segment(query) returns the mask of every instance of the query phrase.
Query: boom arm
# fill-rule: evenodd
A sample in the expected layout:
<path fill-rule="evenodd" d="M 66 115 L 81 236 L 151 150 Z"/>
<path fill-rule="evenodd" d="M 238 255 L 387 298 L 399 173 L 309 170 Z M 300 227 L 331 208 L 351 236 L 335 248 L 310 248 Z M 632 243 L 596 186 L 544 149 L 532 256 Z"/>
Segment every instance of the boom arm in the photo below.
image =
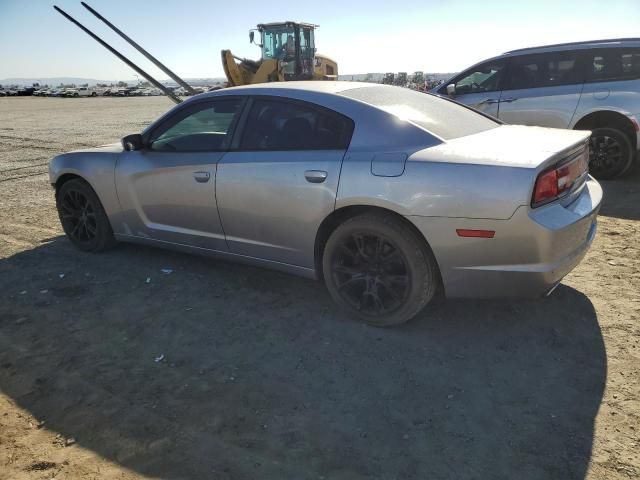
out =
<path fill-rule="evenodd" d="M 54 6 L 54 9 L 86 33 L 134 70 L 157 88 L 164 92 L 170 99 L 176 103 L 181 103 L 181 100 L 170 90 L 145 71 L 140 68 L 119 52 L 108 44 L 103 40 L 57 6 Z"/>
<path fill-rule="evenodd" d="M 177 75 L 147 51 L 114 25 L 85 2 L 80 3 L 95 16 L 102 21 L 148 59 L 188 92 L 192 95 L 198 94 L 195 90 Z"/>

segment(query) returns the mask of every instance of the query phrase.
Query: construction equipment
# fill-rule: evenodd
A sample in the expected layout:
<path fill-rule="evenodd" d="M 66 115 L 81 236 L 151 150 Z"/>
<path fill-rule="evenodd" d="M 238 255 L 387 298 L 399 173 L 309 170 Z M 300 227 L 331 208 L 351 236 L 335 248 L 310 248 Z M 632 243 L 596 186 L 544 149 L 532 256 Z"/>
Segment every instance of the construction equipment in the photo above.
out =
<path fill-rule="evenodd" d="M 395 74 L 391 72 L 387 72 L 389 73 L 385 73 L 382 83 L 384 84 L 393 85 L 395 80 Z"/>
<path fill-rule="evenodd" d="M 405 87 L 408 81 L 408 77 L 407 72 L 399 72 L 395 78 L 395 80 L 394 85 L 401 86 Z"/>
<path fill-rule="evenodd" d="M 249 35 L 250 42 L 255 44 L 261 48 L 261 59 L 256 61 L 234 56 L 230 50 L 222 50 L 221 54 L 223 66 L 229 85 L 233 86 L 278 81 L 301 80 L 337 80 L 338 67 L 335 61 L 325 56 L 316 54 L 314 33 L 318 25 L 287 21 L 281 22 L 259 24 L 256 29 L 250 30 Z M 256 42 L 255 36 L 256 30 L 260 36 L 260 43 Z"/>

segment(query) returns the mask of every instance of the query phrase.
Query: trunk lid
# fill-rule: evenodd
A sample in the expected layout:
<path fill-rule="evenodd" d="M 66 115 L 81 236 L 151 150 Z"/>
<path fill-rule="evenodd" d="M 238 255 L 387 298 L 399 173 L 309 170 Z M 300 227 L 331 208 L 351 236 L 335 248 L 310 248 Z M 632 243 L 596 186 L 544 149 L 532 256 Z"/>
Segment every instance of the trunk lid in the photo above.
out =
<path fill-rule="evenodd" d="M 505 125 L 479 133 L 454 139 L 438 145 L 417 152 L 411 156 L 411 161 L 420 161 L 499 166 L 542 170 L 560 160 L 567 154 L 585 145 L 591 132 L 539 127 L 512 125 Z"/>

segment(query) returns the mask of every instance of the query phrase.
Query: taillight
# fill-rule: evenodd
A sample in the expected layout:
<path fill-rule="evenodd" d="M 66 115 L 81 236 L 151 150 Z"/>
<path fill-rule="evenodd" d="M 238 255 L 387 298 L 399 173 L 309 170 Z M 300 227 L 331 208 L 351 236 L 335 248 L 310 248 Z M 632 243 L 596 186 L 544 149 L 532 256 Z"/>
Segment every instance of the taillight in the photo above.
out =
<path fill-rule="evenodd" d="M 576 181 L 582 177 L 587 172 L 588 166 L 588 149 L 586 149 L 574 156 L 572 160 L 560 164 L 552 168 L 541 173 L 536 180 L 532 201 L 532 207 L 536 207 L 547 203 L 561 196 L 572 188 Z"/>

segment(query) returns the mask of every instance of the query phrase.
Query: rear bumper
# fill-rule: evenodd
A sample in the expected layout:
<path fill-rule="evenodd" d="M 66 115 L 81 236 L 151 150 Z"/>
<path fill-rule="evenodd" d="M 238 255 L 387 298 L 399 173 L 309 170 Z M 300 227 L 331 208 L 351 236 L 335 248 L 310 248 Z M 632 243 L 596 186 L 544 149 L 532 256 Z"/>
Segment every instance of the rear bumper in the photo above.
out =
<path fill-rule="evenodd" d="M 510 297 L 515 296 L 534 297 L 549 293 L 582 260 L 595 237 L 597 226 L 597 216 L 602 198 L 602 189 L 594 179 L 589 177 L 578 197 L 571 204 L 564 206 L 557 203 L 534 209 L 527 206 L 520 206 L 509 220 L 447 218 L 408 217 L 421 231 L 429 242 L 439 265 L 446 295 L 450 297 Z M 471 229 L 492 230 L 496 232 L 494 238 L 461 238 L 456 235 L 456 229 Z"/>

